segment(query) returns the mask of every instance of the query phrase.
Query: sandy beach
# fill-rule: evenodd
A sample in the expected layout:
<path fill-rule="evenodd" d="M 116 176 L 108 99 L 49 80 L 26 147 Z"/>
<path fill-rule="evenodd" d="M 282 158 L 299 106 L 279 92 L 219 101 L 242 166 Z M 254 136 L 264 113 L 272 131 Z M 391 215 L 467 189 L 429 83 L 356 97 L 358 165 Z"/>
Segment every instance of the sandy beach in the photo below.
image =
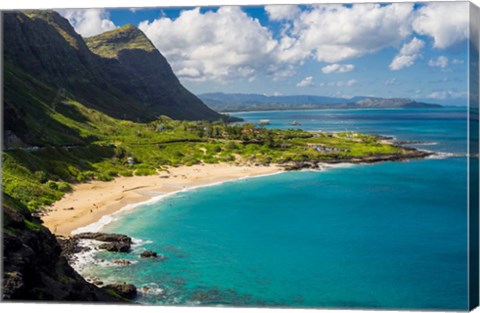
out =
<path fill-rule="evenodd" d="M 238 166 L 227 164 L 201 164 L 203 165 L 183 166 L 169 169 L 152 176 L 119 177 L 109 182 L 96 181 L 75 185 L 73 192 L 67 194 L 60 200 L 46 210 L 46 215 L 42 217 L 45 226 L 57 235 L 70 236 L 75 229 L 89 225 L 100 220 L 103 216 L 112 214 L 129 204 L 142 202 L 156 196 L 178 191 L 187 188 L 205 185 L 242 178 L 271 174 L 282 171 L 282 168 L 274 166 Z"/>

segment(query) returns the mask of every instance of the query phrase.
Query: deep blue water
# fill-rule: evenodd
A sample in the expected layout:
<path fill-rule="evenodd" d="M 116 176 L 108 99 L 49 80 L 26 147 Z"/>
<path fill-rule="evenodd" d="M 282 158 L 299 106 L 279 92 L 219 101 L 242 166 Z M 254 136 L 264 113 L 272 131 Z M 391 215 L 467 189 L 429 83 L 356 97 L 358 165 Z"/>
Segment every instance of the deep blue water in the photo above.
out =
<path fill-rule="evenodd" d="M 318 172 L 292 172 L 231 182 L 181 193 L 165 198 L 159 203 L 144 206 L 123 215 L 105 227 L 104 231 L 125 233 L 146 242 L 139 249 L 151 249 L 167 256 L 167 261 L 142 260 L 135 254 L 125 257 L 139 262 L 129 267 L 93 266 L 84 273 L 109 281 L 128 281 L 140 286 L 147 285 L 153 288 L 139 298 L 140 302 L 155 304 L 175 304 L 260 306 L 318 307 L 467 310 L 467 160 L 463 155 L 448 158 L 353 166 Z M 400 140 L 411 140 L 435 143 L 421 148 L 459 155 L 466 154 L 466 113 L 464 109 L 447 108 L 427 110 L 378 110 L 258 112 L 238 114 L 250 122 L 268 118 L 273 123 L 267 127 L 289 128 L 292 120 L 301 121 L 303 129 L 333 131 L 353 130 L 394 136 Z M 112 259 L 120 256 L 101 252 L 96 259 Z"/>

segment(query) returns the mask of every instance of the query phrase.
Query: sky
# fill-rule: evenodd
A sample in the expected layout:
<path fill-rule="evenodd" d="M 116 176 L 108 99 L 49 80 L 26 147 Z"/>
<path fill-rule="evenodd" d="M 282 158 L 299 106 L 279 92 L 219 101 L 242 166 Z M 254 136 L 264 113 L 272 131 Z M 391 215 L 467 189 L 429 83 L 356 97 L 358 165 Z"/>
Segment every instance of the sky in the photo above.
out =
<path fill-rule="evenodd" d="M 366 96 L 410 98 L 426 102 L 465 106 L 467 100 L 468 30 L 468 2 L 448 2 L 404 3 L 388 4 L 354 4 L 288 5 L 160 8 L 104 9 L 65 9 L 57 11 L 71 22 L 77 32 L 86 38 L 128 24 L 138 26 L 166 58 L 181 81 L 188 89 L 197 94 L 209 92 L 252 93 L 271 95 L 295 95 L 304 94 L 343 97 Z"/>

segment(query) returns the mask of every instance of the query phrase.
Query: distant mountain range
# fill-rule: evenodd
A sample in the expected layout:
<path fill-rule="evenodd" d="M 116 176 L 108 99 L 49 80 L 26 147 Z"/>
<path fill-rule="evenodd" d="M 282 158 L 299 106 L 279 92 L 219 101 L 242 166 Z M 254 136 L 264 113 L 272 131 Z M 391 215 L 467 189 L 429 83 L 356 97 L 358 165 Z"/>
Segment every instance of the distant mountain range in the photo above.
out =
<path fill-rule="evenodd" d="M 236 93 L 232 94 L 220 93 L 207 93 L 198 95 L 203 102 L 212 109 L 219 112 L 261 111 L 282 110 L 338 109 L 367 108 L 438 108 L 442 105 L 426 103 L 404 98 L 386 98 L 366 97 L 340 98 L 309 95 L 269 96 L 258 94 L 240 94 Z"/>

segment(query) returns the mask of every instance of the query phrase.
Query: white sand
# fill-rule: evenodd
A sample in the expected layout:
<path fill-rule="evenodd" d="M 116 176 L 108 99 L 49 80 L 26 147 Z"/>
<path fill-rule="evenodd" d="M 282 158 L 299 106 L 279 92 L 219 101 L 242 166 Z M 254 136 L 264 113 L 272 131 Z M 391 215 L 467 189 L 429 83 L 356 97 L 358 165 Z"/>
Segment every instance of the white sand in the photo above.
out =
<path fill-rule="evenodd" d="M 271 174 L 282 171 L 282 168 L 275 166 L 238 166 L 227 164 L 201 164 L 203 165 L 183 166 L 169 169 L 156 175 L 150 176 L 119 177 L 110 182 L 95 181 L 88 183 L 75 185 L 73 192 L 67 194 L 61 199 L 48 208 L 47 215 L 43 216 L 44 225 L 57 235 L 70 236 L 72 231 L 78 228 L 87 226 L 100 220 L 103 216 L 107 216 L 121 209 L 129 204 L 145 201 L 156 196 L 173 192 L 188 188 L 243 178 Z"/>

